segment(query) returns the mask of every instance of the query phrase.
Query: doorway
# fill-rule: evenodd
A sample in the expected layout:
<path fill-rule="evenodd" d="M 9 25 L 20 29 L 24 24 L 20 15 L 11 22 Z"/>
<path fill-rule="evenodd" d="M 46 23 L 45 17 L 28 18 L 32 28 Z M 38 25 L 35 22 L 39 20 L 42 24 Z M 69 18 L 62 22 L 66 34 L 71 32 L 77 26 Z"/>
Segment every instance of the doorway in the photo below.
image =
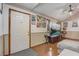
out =
<path fill-rule="evenodd" d="M 11 9 L 9 9 L 9 29 L 8 33 L 9 31 L 8 39 L 9 37 L 8 42 L 8 49 L 9 49 L 8 53 L 9 55 L 13 53 L 20 52 L 18 51 L 24 50 L 30 47 L 31 47 L 31 19 L 30 21 L 31 15 L 30 14 L 22 12 L 17 10 Z"/>

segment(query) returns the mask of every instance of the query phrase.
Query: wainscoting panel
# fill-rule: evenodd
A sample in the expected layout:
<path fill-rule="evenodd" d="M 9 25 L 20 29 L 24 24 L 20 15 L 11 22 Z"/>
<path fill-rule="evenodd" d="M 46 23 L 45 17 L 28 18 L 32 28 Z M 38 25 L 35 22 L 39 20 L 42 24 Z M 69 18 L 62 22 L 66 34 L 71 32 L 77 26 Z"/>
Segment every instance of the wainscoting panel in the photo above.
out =
<path fill-rule="evenodd" d="M 66 33 L 65 37 L 70 38 L 75 40 L 79 40 L 79 31 L 67 31 L 67 35 Z"/>
<path fill-rule="evenodd" d="M 5 45 L 4 46 L 4 54 L 7 55 L 8 55 L 8 34 L 4 34 L 4 41 Z"/>
<path fill-rule="evenodd" d="M 4 55 L 3 54 L 3 40 L 1 35 L 0 37 L 0 56 Z"/>
<path fill-rule="evenodd" d="M 44 35 L 48 33 L 43 32 L 39 32 L 37 33 L 32 33 L 31 36 L 31 47 L 41 44 L 46 42 Z"/>

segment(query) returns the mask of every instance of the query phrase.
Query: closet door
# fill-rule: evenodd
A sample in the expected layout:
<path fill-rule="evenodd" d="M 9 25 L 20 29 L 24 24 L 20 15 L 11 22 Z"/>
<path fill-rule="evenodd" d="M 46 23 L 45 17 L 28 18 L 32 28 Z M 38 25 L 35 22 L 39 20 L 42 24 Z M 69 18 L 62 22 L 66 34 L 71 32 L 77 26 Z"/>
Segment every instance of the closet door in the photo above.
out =
<path fill-rule="evenodd" d="M 25 49 L 29 48 L 29 15 L 27 14 L 21 13 L 16 11 L 12 11 L 11 9 L 11 53 L 14 53 Z"/>

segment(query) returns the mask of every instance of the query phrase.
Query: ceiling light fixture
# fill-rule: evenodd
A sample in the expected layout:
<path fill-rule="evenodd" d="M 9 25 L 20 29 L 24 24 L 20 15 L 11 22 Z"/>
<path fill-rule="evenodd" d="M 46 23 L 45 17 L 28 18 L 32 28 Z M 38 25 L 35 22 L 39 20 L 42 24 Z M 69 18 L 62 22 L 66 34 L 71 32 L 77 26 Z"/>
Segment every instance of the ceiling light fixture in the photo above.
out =
<path fill-rule="evenodd" d="M 68 17 L 72 15 L 74 10 L 73 9 L 71 4 L 68 5 L 67 3 L 67 5 L 63 11 L 65 14 L 65 15 L 69 16 Z"/>
<path fill-rule="evenodd" d="M 68 10 L 69 14 L 69 15 L 73 15 L 72 14 L 73 9 L 72 11 L 72 5 L 70 3 L 69 8 L 69 12 Z"/>

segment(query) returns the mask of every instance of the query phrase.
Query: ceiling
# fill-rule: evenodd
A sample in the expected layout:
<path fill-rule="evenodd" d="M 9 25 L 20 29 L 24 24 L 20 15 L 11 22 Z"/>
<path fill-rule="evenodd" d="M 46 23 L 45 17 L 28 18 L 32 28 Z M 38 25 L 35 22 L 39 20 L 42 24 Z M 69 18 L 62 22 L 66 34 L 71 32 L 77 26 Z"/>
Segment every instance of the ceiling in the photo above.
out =
<path fill-rule="evenodd" d="M 47 15 L 48 16 L 53 17 L 59 20 L 65 20 L 68 16 L 68 14 L 63 12 L 63 11 L 67 11 L 68 8 L 69 10 L 69 3 L 9 3 L 9 4 L 20 8 L 28 10 L 26 9 L 28 9 L 32 11 L 37 12 L 41 14 Z M 73 3 L 71 4 L 73 9 L 75 9 L 75 10 L 79 8 L 78 6 L 79 4 L 77 3 Z"/>

